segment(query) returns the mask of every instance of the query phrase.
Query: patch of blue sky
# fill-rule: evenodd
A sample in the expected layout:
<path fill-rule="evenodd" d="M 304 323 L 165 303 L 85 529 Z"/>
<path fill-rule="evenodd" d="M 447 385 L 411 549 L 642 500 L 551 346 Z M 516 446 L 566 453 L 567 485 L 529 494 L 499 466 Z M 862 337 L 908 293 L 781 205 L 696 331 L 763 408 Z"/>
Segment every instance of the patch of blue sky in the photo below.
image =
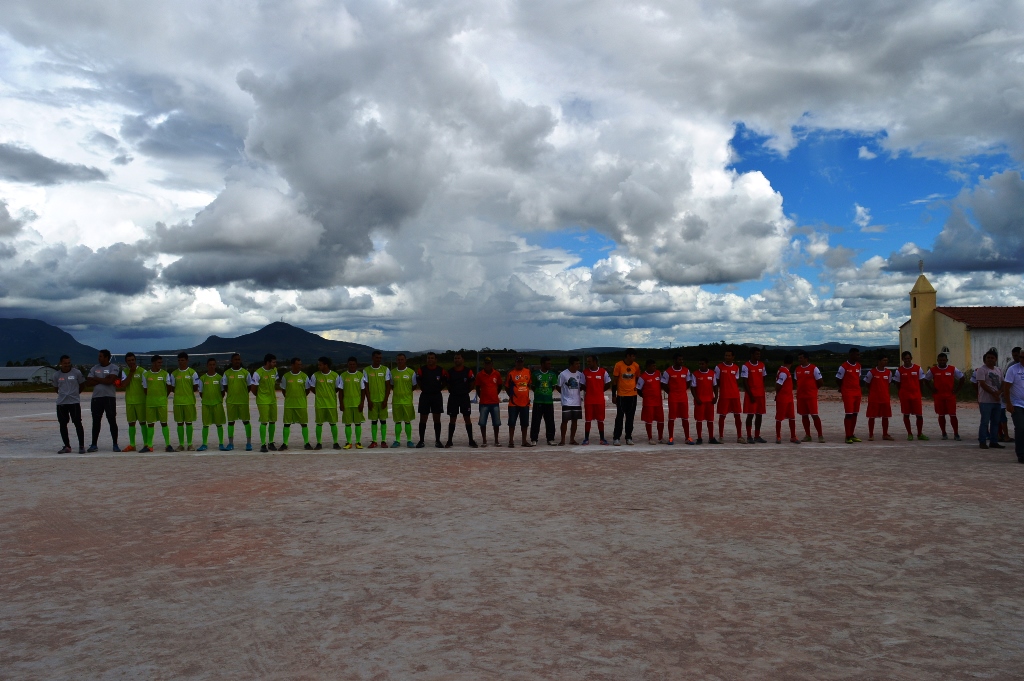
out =
<path fill-rule="evenodd" d="M 599 261 L 607 258 L 616 247 L 615 241 L 592 228 L 570 227 L 551 232 L 534 233 L 527 235 L 528 243 L 544 248 L 560 249 L 575 255 L 581 259 L 577 266 L 592 267 Z"/>
<path fill-rule="evenodd" d="M 966 187 L 973 187 L 980 178 L 1016 165 L 1009 156 L 1002 154 L 981 155 L 955 162 L 914 157 L 908 153 L 890 154 L 883 148 L 884 134 L 868 135 L 842 131 L 794 130 L 798 143 L 785 157 L 765 146 L 766 138 L 739 123 L 732 144 L 738 158 L 732 167 L 739 172 L 760 171 L 783 197 L 783 210 L 799 225 L 830 229 L 830 245 L 841 245 L 857 250 L 856 262 L 862 262 L 874 255 L 887 256 L 909 241 L 929 248 L 949 213 L 948 201 Z M 866 211 L 858 213 L 858 204 Z"/>

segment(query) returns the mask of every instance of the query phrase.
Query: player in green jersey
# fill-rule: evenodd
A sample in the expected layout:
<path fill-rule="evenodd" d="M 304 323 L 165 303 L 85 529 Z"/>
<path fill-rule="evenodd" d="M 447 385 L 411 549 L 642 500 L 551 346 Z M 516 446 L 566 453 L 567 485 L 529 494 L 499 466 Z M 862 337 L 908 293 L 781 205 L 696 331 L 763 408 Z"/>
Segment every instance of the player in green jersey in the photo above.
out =
<path fill-rule="evenodd" d="M 390 370 L 381 364 L 382 352 L 378 350 L 372 353 L 371 366 L 365 368 L 363 373 L 365 381 L 368 406 L 368 417 L 371 422 L 371 441 L 369 448 L 377 448 L 378 422 L 380 423 L 380 447 L 387 448 L 386 436 L 387 426 L 388 401 L 391 391 L 391 377 Z"/>
<path fill-rule="evenodd" d="M 230 357 L 231 366 L 223 373 L 222 384 L 226 393 L 227 413 L 228 451 L 234 450 L 234 439 L 235 421 L 242 421 L 246 435 L 246 451 L 252 451 L 250 416 L 250 387 L 252 383 L 252 378 L 249 372 L 242 365 L 242 359 L 240 353 L 235 353 Z"/>
<path fill-rule="evenodd" d="M 186 451 L 186 438 L 187 440 L 187 451 L 194 451 L 193 440 L 193 424 L 197 418 L 195 392 L 198 386 L 198 373 L 188 365 L 189 355 L 183 351 L 177 354 L 178 368 L 171 373 L 171 384 L 173 392 L 173 414 L 177 429 L 177 433 L 179 444 L 176 451 Z"/>
<path fill-rule="evenodd" d="M 407 359 L 405 353 L 399 353 L 396 357 L 396 368 L 391 373 L 393 415 L 396 425 L 396 438 L 391 447 L 400 447 L 401 431 L 403 423 L 408 447 L 412 448 L 415 446 L 411 438 L 412 428 L 412 422 L 415 418 L 415 411 L 413 401 L 413 392 L 417 382 L 415 370 L 407 366 Z"/>
<path fill-rule="evenodd" d="M 160 423 L 165 444 L 165 451 L 175 451 L 170 442 L 167 409 L 168 388 L 171 380 L 167 371 L 162 368 L 163 358 L 159 355 L 154 355 L 151 360 L 151 368 L 143 373 L 143 386 L 146 391 L 146 416 L 147 430 L 145 434 L 149 438 L 144 441 L 144 447 L 140 452 L 153 452 L 156 422 Z"/>
<path fill-rule="evenodd" d="M 313 449 L 309 443 L 308 420 L 308 409 L 307 396 L 310 391 L 308 384 L 309 377 L 302 370 L 302 363 L 300 358 L 296 357 L 290 361 L 291 370 L 281 376 L 280 383 L 284 396 L 283 443 L 279 449 L 283 451 L 288 449 L 288 443 L 291 425 L 295 423 L 300 424 L 305 450 Z"/>
<path fill-rule="evenodd" d="M 353 448 L 352 435 L 352 426 L 355 425 L 355 449 L 362 449 L 361 438 L 363 417 L 363 407 L 366 395 L 366 382 L 363 372 L 358 370 L 358 360 L 354 357 L 349 357 L 347 361 L 347 371 L 341 373 L 339 384 L 342 390 L 343 420 L 345 427 L 346 446 L 343 448 L 347 450 Z"/>
<path fill-rule="evenodd" d="M 339 374 L 331 369 L 331 360 L 327 357 L 319 357 L 318 362 L 318 371 L 310 377 L 307 385 L 314 391 L 315 428 L 316 444 L 314 450 L 322 450 L 322 429 L 325 422 L 330 425 L 334 449 L 339 449 L 337 419 L 338 421 L 338 394 L 340 386 Z"/>
<path fill-rule="evenodd" d="M 202 443 L 197 451 L 206 451 L 208 446 L 209 425 L 216 425 L 220 451 L 226 451 L 223 436 L 223 425 L 226 421 L 223 403 L 222 377 L 217 373 L 217 360 L 209 357 L 206 364 L 207 368 L 206 372 L 199 377 L 199 388 L 202 398 Z"/>
<path fill-rule="evenodd" d="M 275 355 L 269 353 L 264 356 L 264 365 L 253 372 L 250 390 L 256 397 L 256 403 L 259 414 L 260 428 L 261 452 L 277 451 L 274 439 L 278 414 L 277 397 L 276 393 L 278 376 L 277 359 Z"/>
<path fill-rule="evenodd" d="M 146 425 L 145 408 L 146 395 L 143 385 L 143 371 L 138 368 L 136 355 L 132 352 L 125 354 L 125 361 L 128 367 L 127 375 L 123 383 L 125 390 L 125 410 L 128 423 L 129 445 L 121 451 L 130 452 L 136 451 L 136 421 L 141 425 L 144 443 L 147 439 L 146 435 L 147 429 Z"/>

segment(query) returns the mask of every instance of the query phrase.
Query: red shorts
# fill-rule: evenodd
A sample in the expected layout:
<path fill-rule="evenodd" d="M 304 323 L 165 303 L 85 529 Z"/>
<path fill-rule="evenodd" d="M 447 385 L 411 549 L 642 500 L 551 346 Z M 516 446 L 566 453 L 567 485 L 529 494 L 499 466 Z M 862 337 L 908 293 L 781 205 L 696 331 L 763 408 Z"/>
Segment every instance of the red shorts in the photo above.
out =
<path fill-rule="evenodd" d="M 775 417 L 778 421 L 795 419 L 795 406 L 793 400 L 781 400 L 775 402 L 776 410 L 776 415 Z"/>
<path fill-rule="evenodd" d="M 674 402 L 670 401 L 668 405 L 668 420 L 673 421 L 678 418 L 681 419 L 688 419 L 689 411 L 688 402 L 684 401 Z"/>
<path fill-rule="evenodd" d="M 744 392 L 743 403 L 743 413 L 748 414 L 766 414 L 766 400 L 764 395 L 758 396 L 754 396 Z"/>
<path fill-rule="evenodd" d="M 956 415 L 956 400 L 955 395 L 934 395 L 933 397 L 935 413 L 939 415 Z"/>
<path fill-rule="evenodd" d="M 665 421 L 663 404 L 659 403 L 649 405 L 644 404 L 641 409 L 641 421 L 645 423 L 650 423 L 655 422 L 662 423 Z"/>
<path fill-rule="evenodd" d="M 817 415 L 819 411 L 818 406 L 818 401 L 817 396 L 813 397 L 799 397 L 798 395 L 796 404 L 797 408 L 797 413 L 801 415 Z"/>
<path fill-rule="evenodd" d="M 846 393 L 842 393 L 842 398 L 844 406 L 844 414 L 858 414 L 860 410 L 862 395 L 860 392 L 850 392 Z"/>
<path fill-rule="evenodd" d="M 711 401 L 707 401 L 694 405 L 694 419 L 697 421 L 713 421 L 715 413 L 715 406 Z"/>
<path fill-rule="evenodd" d="M 585 404 L 585 421 L 588 422 L 595 420 L 604 422 L 605 418 L 605 411 L 606 405 L 603 403 Z"/>
<path fill-rule="evenodd" d="M 905 415 L 915 415 L 919 416 L 923 414 L 922 407 L 922 400 L 919 396 L 915 398 L 900 398 L 901 413 Z"/>
<path fill-rule="evenodd" d="M 892 416 L 891 402 L 884 402 L 874 403 L 869 400 L 866 410 L 866 416 L 869 418 L 878 418 L 876 417 L 889 418 Z"/>
<path fill-rule="evenodd" d="M 740 397 L 726 398 L 720 397 L 718 401 L 717 412 L 719 415 L 728 414 L 738 414 L 742 412 Z"/>

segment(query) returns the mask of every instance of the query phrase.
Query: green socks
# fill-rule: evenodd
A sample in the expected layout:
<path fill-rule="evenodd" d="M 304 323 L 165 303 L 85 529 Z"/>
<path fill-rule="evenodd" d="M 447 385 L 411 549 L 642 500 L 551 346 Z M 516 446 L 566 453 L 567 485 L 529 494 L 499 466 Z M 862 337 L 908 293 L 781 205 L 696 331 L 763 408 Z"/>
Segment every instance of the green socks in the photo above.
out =
<path fill-rule="evenodd" d="M 202 442 L 202 446 L 207 446 L 208 442 L 209 430 L 209 426 L 203 426 L 201 430 Z"/>
<path fill-rule="evenodd" d="M 315 427 L 315 435 L 317 443 L 320 444 L 322 439 L 322 424 L 318 423 Z"/>
<path fill-rule="evenodd" d="M 194 433 L 194 428 L 192 423 L 186 423 L 185 428 L 186 438 L 187 442 L 187 446 L 192 446 Z"/>
<path fill-rule="evenodd" d="M 129 424 L 128 429 L 129 442 L 132 447 L 136 446 L 136 424 Z"/>
<path fill-rule="evenodd" d="M 355 439 L 356 443 L 360 443 L 362 434 L 362 426 L 358 424 L 355 427 Z"/>
<path fill-rule="evenodd" d="M 344 429 L 345 433 L 346 444 L 351 444 L 352 434 L 352 425 L 345 425 Z"/>
<path fill-rule="evenodd" d="M 184 446 L 184 424 L 178 424 L 176 428 L 177 432 L 178 441 L 180 446 Z"/>
<path fill-rule="evenodd" d="M 261 422 L 259 428 L 261 445 L 265 446 L 267 443 L 267 424 Z"/>
<path fill-rule="evenodd" d="M 287 445 L 290 435 L 290 424 L 285 424 L 283 428 L 283 436 L 282 443 Z"/>
<path fill-rule="evenodd" d="M 380 425 L 380 432 L 381 442 L 386 442 L 387 438 L 387 428 L 386 421 L 382 421 Z"/>
<path fill-rule="evenodd" d="M 169 426 L 163 424 L 162 429 L 162 433 L 164 441 L 166 446 L 170 446 L 170 433 Z"/>
<path fill-rule="evenodd" d="M 378 433 L 378 425 L 376 421 L 371 423 L 371 442 L 376 442 Z"/>
<path fill-rule="evenodd" d="M 223 435 L 223 427 L 222 425 L 216 425 L 218 438 L 220 444 L 223 445 L 224 440 Z"/>
<path fill-rule="evenodd" d="M 243 423 L 247 441 L 247 444 L 251 444 L 252 434 L 251 422 L 245 422 Z"/>
<path fill-rule="evenodd" d="M 302 436 L 305 444 L 309 444 L 309 431 L 307 425 L 302 425 L 301 428 Z"/>
<path fill-rule="evenodd" d="M 274 441 L 276 430 L 276 423 L 270 423 L 268 429 L 269 441 L 272 442 Z"/>
<path fill-rule="evenodd" d="M 412 442 L 412 427 L 411 422 L 405 422 L 405 433 L 407 441 Z"/>
<path fill-rule="evenodd" d="M 235 426 L 232 421 L 227 427 L 228 438 L 229 442 L 233 443 Z"/>
<path fill-rule="evenodd" d="M 330 428 L 333 440 L 333 443 L 338 444 L 338 427 L 336 423 L 331 423 Z"/>

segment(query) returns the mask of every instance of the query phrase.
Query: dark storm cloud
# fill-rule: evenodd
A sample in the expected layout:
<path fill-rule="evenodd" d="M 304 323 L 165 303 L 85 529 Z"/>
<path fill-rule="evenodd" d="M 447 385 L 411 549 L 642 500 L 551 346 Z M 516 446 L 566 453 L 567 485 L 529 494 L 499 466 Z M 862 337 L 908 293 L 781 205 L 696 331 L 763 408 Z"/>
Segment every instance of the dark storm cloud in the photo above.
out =
<path fill-rule="evenodd" d="M 244 142 L 229 125 L 199 120 L 180 112 L 173 112 L 157 123 L 150 123 L 148 116 L 128 116 L 123 120 L 120 133 L 137 151 L 154 157 L 171 158 L 187 158 L 199 156 L 209 156 L 232 160 L 241 160 Z"/>
<path fill-rule="evenodd" d="M 74 300 L 98 292 L 127 296 L 136 295 L 145 292 L 157 274 L 146 267 L 137 246 L 118 243 L 95 251 L 85 246 L 68 247 L 63 244 L 48 246 L 33 253 L 20 262 L 12 262 L 0 267 L 0 285 L 7 289 L 8 295 L 52 301 L 59 300 Z"/>
<path fill-rule="evenodd" d="M 12 236 L 18 233 L 27 222 L 27 218 L 16 218 L 10 214 L 7 203 L 0 199 L 0 237 Z"/>
<path fill-rule="evenodd" d="M 61 162 L 42 155 L 30 149 L 12 144 L 0 143 L 0 178 L 15 182 L 45 186 L 66 183 L 100 181 L 109 178 L 106 173 L 94 167 Z"/>

